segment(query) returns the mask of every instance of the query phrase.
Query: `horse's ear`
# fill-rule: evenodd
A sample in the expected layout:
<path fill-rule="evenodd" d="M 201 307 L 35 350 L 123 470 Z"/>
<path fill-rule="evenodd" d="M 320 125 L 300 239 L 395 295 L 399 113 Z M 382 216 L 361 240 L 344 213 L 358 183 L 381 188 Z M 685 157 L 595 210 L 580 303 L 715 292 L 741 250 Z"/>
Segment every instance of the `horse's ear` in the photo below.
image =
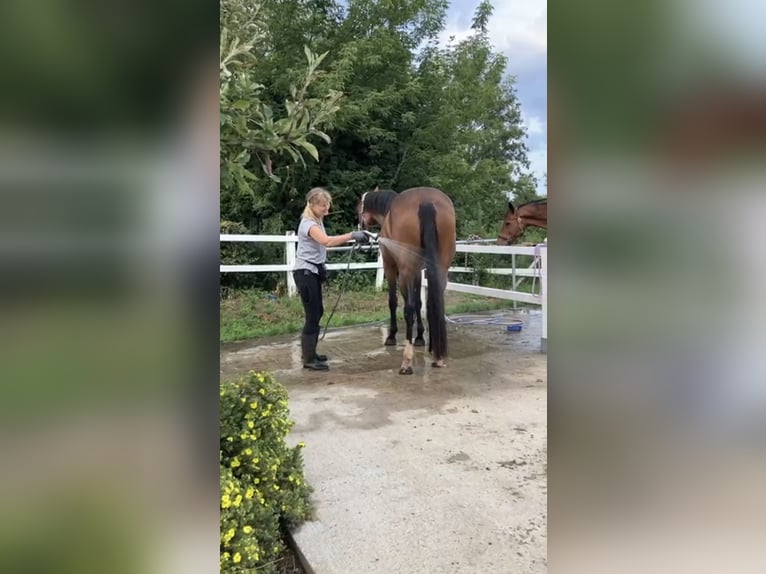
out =
<path fill-rule="evenodd" d="M 509 211 L 512 215 L 513 214 L 515 213 L 515 209 L 512 203 L 513 202 L 509 202 L 508 205 Z"/>
<path fill-rule="evenodd" d="M 374 192 L 378 192 L 379 190 L 379 186 L 376 185 L 376 186 L 373 191 Z"/>

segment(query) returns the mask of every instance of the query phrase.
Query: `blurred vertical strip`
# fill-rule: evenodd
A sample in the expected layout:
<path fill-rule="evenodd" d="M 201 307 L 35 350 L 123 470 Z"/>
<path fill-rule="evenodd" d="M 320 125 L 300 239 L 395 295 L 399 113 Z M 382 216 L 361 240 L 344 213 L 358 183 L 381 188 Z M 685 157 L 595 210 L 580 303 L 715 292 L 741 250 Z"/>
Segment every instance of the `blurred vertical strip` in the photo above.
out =
<path fill-rule="evenodd" d="M 766 368 L 762 328 L 766 315 L 766 257 L 763 233 L 766 210 L 766 45 L 766 4 L 749 0 L 663 1 L 554 0 L 549 6 L 549 192 L 550 201 L 549 394 L 549 564 L 551 573 L 650 572 L 766 572 L 762 541 L 766 532 Z"/>
<path fill-rule="evenodd" d="M 0 218 L 0 447 L 4 456 L 0 477 L 0 572 L 212 572 L 218 569 L 218 202 L 219 194 L 218 61 L 219 6 L 210 0 L 35 1 L 2 3 L 0 10 Z"/>

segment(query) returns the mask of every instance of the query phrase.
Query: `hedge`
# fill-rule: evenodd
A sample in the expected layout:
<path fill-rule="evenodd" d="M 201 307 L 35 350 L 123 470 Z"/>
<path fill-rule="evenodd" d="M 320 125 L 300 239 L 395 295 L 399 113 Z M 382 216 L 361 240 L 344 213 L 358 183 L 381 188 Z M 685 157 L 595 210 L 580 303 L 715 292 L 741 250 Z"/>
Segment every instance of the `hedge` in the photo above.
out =
<path fill-rule="evenodd" d="M 260 574 L 276 573 L 276 563 L 285 550 L 281 528 L 295 526 L 312 516 L 309 498 L 311 490 L 304 477 L 301 451 L 303 443 L 290 449 L 284 439 L 294 424 L 289 418 L 286 389 L 268 373 L 251 372 L 248 376 L 233 382 L 222 382 L 220 386 L 220 514 L 221 518 L 220 541 L 220 573 L 233 573 L 257 569 Z"/>

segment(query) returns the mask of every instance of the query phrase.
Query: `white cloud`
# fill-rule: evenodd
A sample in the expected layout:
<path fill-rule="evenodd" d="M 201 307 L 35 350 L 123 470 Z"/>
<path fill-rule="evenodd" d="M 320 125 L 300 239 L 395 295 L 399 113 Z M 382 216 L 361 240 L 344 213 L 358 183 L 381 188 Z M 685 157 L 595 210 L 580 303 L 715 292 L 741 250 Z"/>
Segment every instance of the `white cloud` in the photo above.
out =
<path fill-rule="evenodd" d="M 522 112 L 523 122 L 528 136 L 542 135 L 545 136 L 547 126 L 545 120 L 535 115 L 527 116 Z"/>
<path fill-rule="evenodd" d="M 530 170 L 537 180 L 537 188 L 538 194 L 547 194 L 547 191 L 545 187 L 545 176 L 547 172 L 547 148 L 544 143 L 541 145 L 531 149 L 528 153 L 528 158 L 530 162 L 531 169 Z"/>
<path fill-rule="evenodd" d="M 493 4 L 495 9 L 488 24 L 488 33 L 490 41 L 495 49 L 505 53 L 513 60 L 518 58 L 523 59 L 536 55 L 547 53 L 547 0 L 496 0 Z M 453 36 L 456 43 L 473 34 L 469 24 L 459 24 L 456 16 L 447 22 L 445 30 L 440 33 L 440 43 L 445 46 Z"/>
<path fill-rule="evenodd" d="M 452 21 L 446 24 L 445 29 L 439 33 L 439 44 L 444 46 L 448 45 L 451 41 L 457 44 L 472 35 L 472 30 L 469 28 L 465 28 L 458 26 L 456 22 Z"/>
<path fill-rule="evenodd" d="M 495 9 L 488 26 L 488 31 L 491 42 L 495 48 L 507 53 L 518 49 L 525 53 L 547 53 L 547 0 L 496 0 L 494 3 Z"/>

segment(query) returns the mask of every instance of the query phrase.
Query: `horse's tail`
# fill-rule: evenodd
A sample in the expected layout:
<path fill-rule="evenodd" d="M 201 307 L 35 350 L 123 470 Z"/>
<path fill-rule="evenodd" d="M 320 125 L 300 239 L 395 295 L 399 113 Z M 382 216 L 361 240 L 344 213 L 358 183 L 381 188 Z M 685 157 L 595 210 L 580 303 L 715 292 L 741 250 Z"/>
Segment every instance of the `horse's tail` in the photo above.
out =
<path fill-rule="evenodd" d="M 426 262 L 426 276 L 428 283 L 426 307 L 429 332 L 429 350 L 436 361 L 443 358 L 447 355 L 447 336 L 444 303 L 444 293 L 446 286 L 446 276 L 443 276 L 438 264 L 439 255 L 438 250 L 439 241 L 436 223 L 436 210 L 433 203 L 424 203 L 419 206 L 418 214 L 421 230 L 421 244 L 423 248 Z"/>

